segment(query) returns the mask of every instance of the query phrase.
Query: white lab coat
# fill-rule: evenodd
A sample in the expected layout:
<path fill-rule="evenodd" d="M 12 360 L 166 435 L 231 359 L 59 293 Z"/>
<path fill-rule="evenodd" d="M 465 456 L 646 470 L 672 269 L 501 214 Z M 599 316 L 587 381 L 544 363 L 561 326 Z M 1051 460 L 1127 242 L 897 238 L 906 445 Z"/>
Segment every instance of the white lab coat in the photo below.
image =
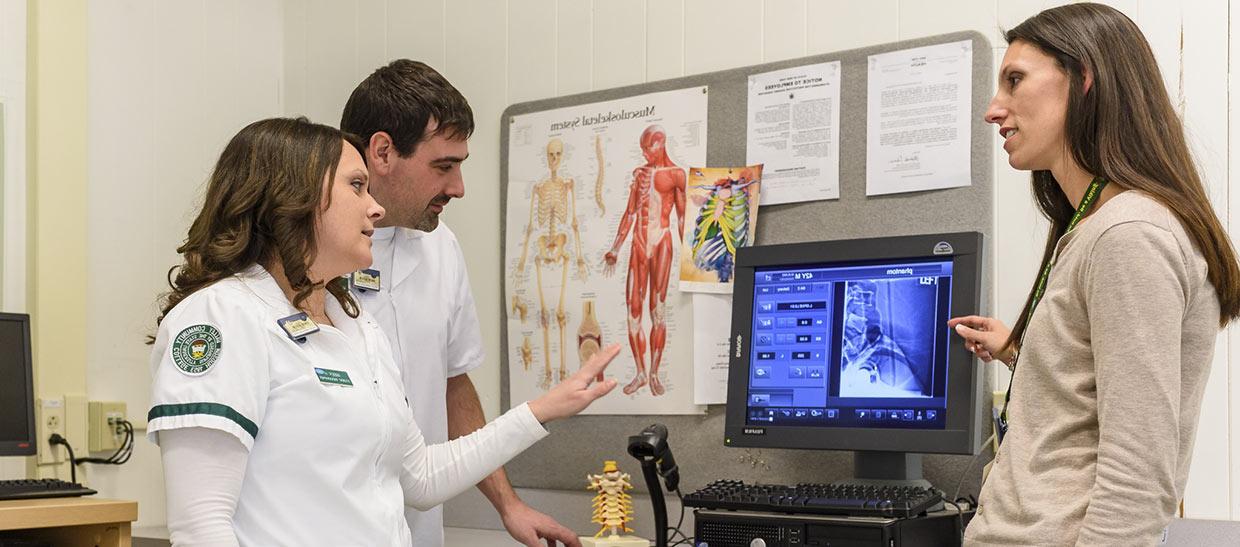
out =
<path fill-rule="evenodd" d="M 257 266 L 196 292 L 177 305 L 162 321 L 152 355 L 152 407 L 148 416 L 148 436 L 157 443 L 159 430 L 201 426 L 231 433 L 250 451 L 232 524 L 240 545 L 412 545 L 403 514 L 406 503 L 428 508 L 462 492 L 547 433 L 523 404 L 478 433 L 444 445 L 427 447 L 410 413 L 387 339 L 369 313 L 350 319 L 330 295 L 326 312 L 336 327 L 323 325 L 301 343 L 291 340 L 275 321 L 296 312 L 268 272 Z M 192 346 L 194 334 L 206 330 L 215 341 Z M 186 359 L 192 349 L 198 357 L 218 349 L 213 362 Z"/>
<path fill-rule="evenodd" d="M 380 228 L 372 238 L 373 270 L 380 272 L 380 289 L 376 291 L 354 289 L 355 296 L 374 317 L 390 342 L 415 419 L 429 444 L 448 441 L 445 392 L 447 378 L 467 373 L 482 364 L 484 357 L 479 322 L 462 252 L 454 233 L 442 221 L 436 230 L 428 233 L 404 228 Z M 426 511 L 408 508 L 405 516 L 413 534 L 415 546 L 442 547 L 444 543 L 442 506 Z"/>

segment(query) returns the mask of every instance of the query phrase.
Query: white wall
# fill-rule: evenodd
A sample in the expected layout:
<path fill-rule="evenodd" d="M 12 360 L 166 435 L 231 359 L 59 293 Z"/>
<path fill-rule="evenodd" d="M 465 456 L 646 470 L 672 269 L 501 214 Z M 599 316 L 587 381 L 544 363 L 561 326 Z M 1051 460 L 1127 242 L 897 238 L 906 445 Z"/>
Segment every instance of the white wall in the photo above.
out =
<path fill-rule="evenodd" d="M 26 154 L 26 20 L 26 0 L 0 2 L 0 105 L 3 109 L 3 127 L 0 133 L 0 152 L 2 168 L 0 175 L 0 239 L 0 312 L 22 312 L 26 311 Z M 0 458 L 0 479 L 24 477 L 26 472 L 23 458 Z"/>
<path fill-rule="evenodd" d="M 145 335 L 154 333 L 155 297 L 167 288 L 165 273 L 179 261 L 175 249 L 184 238 L 211 168 L 229 138 L 247 123 L 282 113 L 283 20 L 279 0 L 97 0 L 90 3 L 88 76 L 89 198 L 89 316 L 87 380 L 89 399 L 126 401 L 130 420 L 143 428 L 149 403 L 149 347 L 144 344 Z M 139 527 L 165 523 L 162 475 L 157 448 L 143 437 L 137 440 L 132 460 L 123 467 L 88 465 L 90 485 L 103 495 L 140 501 Z"/>
<path fill-rule="evenodd" d="M 869 0 L 494 0 L 210 1 L 129 0 L 92 2 L 90 28 L 91 325 L 90 397 L 126 400 L 132 416 L 140 417 L 148 402 L 147 357 L 141 338 L 152 326 L 154 295 L 165 287 L 163 280 L 207 172 L 225 140 L 245 122 L 276 114 L 305 114 L 315 121 L 334 124 L 351 88 L 375 67 L 398 56 L 420 59 L 439 69 L 470 99 L 479 125 L 466 164 L 467 198 L 451 204 L 444 217 L 462 239 L 478 305 L 489 362 L 473 374 L 489 416 L 499 413 L 499 269 L 498 120 L 503 108 L 513 103 L 967 29 L 982 31 L 991 39 L 997 66 L 1004 50 L 997 28 L 1011 26 L 1051 4 L 1035 0 Z M 1229 192 L 1230 165 L 1240 152 L 1226 148 L 1232 129 L 1228 85 L 1229 3 L 1118 0 L 1110 2 L 1138 22 L 1153 45 L 1173 96 L 1179 98 L 1194 146 L 1221 217 L 1240 222 L 1240 192 Z M 1240 457 L 1240 418 L 1240 385 L 1229 392 L 1230 371 L 1240 371 L 1240 355 L 1230 355 L 1227 342 L 1240 339 L 1236 328 L 1220 338 L 1186 503 L 1188 516 L 1240 519 Z M 1008 168 L 996 136 L 995 310 L 1011 324 L 1031 283 L 1045 231 L 1029 197 L 1027 176 Z M 103 493 L 142 500 L 142 524 L 163 522 L 156 450 L 141 442 L 134 462 L 120 470 L 96 470 L 93 481 Z M 718 29 L 735 29 L 721 41 Z"/>

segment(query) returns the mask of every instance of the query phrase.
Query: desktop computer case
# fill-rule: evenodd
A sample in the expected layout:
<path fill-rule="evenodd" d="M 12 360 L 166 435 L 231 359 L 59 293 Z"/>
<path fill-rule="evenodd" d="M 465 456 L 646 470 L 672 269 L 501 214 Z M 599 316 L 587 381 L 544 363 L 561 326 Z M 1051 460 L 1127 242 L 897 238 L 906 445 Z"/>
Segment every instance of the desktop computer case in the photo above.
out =
<path fill-rule="evenodd" d="M 767 513 L 740 511 L 695 510 L 694 547 L 940 547 L 960 544 L 960 530 L 956 511 L 940 512 L 910 519 Z M 967 523 L 973 513 L 964 513 L 963 525 Z"/>

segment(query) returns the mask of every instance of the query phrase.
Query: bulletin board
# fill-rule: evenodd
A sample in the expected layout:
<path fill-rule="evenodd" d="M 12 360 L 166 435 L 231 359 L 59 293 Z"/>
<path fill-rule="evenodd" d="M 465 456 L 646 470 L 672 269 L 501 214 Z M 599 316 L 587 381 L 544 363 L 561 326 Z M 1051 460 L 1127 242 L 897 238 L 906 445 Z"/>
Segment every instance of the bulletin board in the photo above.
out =
<path fill-rule="evenodd" d="M 749 76 L 792 67 L 836 61 L 841 63 L 839 142 L 839 199 L 762 206 L 754 244 L 758 245 L 918 234 L 972 231 L 984 233 L 981 314 L 991 314 L 994 224 L 993 135 L 982 117 L 992 92 L 992 47 L 982 33 L 967 31 L 751 66 L 643 84 L 510 105 L 501 118 L 501 226 L 507 226 L 510 127 L 514 117 L 572 106 L 695 87 L 708 88 L 706 166 L 740 166 L 746 162 L 747 89 Z M 965 40 L 972 41 L 971 185 L 950 189 L 866 196 L 867 62 L 869 55 Z M 551 435 L 506 465 L 510 482 L 519 487 L 581 491 L 587 474 L 600 471 L 603 460 L 613 459 L 634 476 L 636 489 L 644 491 L 638 464 L 626 452 L 627 438 L 654 422 L 665 423 L 681 474 L 682 491 L 692 491 L 718 478 L 785 484 L 842 480 L 854 474 L 851 452 L 724 448 L 724 405 L 710 405 L 704 415 L 606 415 L 578 416 L 550 424 Z M 923 461 L 925 478 L 941 489 L 951 491 L 971 462 L 971 456 L 925 455 Z M 501 406 L 510 409 L 508 348 L 519 341 L 510 340 L 506 328 L 501 328 Z M 981 488 L 977 466 L 966 477 L 961 493 L 975 493 Z M 502 325 L 507 325 L 512 303 L 504 301 Z M 500 271 L 507 269 L 514 257 L 499 256 Z M 977 411 L 990 414 L 984 400 Z M 692 367 L 691 361 L 670 366 Z M 982 393 L 993 391 L 988 384 Z"/>

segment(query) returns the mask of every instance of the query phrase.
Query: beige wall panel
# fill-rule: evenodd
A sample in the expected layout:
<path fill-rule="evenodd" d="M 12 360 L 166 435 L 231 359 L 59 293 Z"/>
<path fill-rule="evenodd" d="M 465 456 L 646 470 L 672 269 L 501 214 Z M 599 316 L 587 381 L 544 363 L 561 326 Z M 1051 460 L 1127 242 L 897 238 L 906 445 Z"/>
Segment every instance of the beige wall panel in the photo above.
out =
<path fill-rule="evenodd" d="M 987 36 L 993 45 L 998 45 L 997 9 L 995 0 L 940 0 L 929 2 L 914 0 L 901 0 L 899 6 L 899 40 L 905 40 L 963 30 L 976 30 Z"/>
<path fill-rule="evenodd" d="M 899 5 L 898 0 L 875 0 L 860 2 L 848 0 L 815 0 L 807 3 L 807 54 L 814 54 L 845 50 L 899 40 L 898 24 Z"/>
<path fill-rule="evenodd" d="M 593 80 L 591 89 L 604 89 L 646 82 L 647 33 L 646 26 L 646 0 L 600 0 L 595 2 L 593 17 Z"/>
<path fill-rule="evenodd" d="M 556 26 L 557 10 L 555 1 L 526 1 L 510 3 L 508 9 L 507 32 L 507 43 L 508 61 L 507 65 L 508 103 L 515 103 L 555 96 L 557 88 L 557 30 Z"/>
<path fill-rule="evenodd" d="M 760 24 L 762 13 L 762 4 L 745 0 L 685 0 L 685 20 L 684 65 L 686 74 L 695 74 L 754 64 L 761 63 L 762 28 Z"/>
<path fill-rule="evenodd" d="M 444 64 L 446 43 L 445 24 L 445 0 L 387 0 L 387 53 L 392 58 L 407 58 L 418 60 L 437 68 Z"/>
<path fill-rule="evenodd" d="M 769 62 L 806 56 L 808 27 L 807 14 L 807 0 L 767 0 L 763 6 L 763 62 Z"/>
<path fill-rule="evenodd" d="M 307 100 L 305 113 L 312 121 L 334 125 L 338 124 L 341 110 L 356 83 L 357 67 L 357 28 L 355 24 L 355 2 L 340 2 L 325 0 L 314 0 L 309 3 L 306 52 L 309 59 L 307 74 L 306 96 Z"/>
<path fill-rule="evenodd" d="M 504 85 L 506 69 L 506 27 L 503 10 L 496 12 L 493 0 L 455 0 L 448 5 L 447 16 L 449 43 L 442 73 L 469 99 L 475 115 L 476 132 L 470 143 L 472 160 L 465 163 L 466 198 L 449 206 L 444 218 L 456 233 L 463 249 L 480 320 L 484 346 L 488 358 L 480 368 L 470 375 L 478 390 L 487 416 L 497 417 L 499 408 L 499 370 L 498 366 L 501 269 L 495 249 L 500 249 L 498 121 L 503 110 L 509 103 Z"/>
<path fill-rule="evenodd" d="M 308 82 L 308 69 L 309 59 L 307 55 L 308 9 L 305 0 L 287 0 L 282 3 L 283 17 L 282 21 L 283 31 L 283 64 L 281 88 L 281 99 L 283 103 L 283 114 L 292 116 L 305 114 L 306 109 L 306 97 Z"/>
<path fill-rule="evenodd" d="M 646 0 L 646 21 L 647 37 L 646 52 L 647 82 L 673 78 L 684 75 L 684 35 L 685 29 L 684 0 Z"/>
<path fill-rule="evenodd" d="M 1183 84 L 1182 115 L 1189 144 L 1215 208 L 1225 219 L 1228 203 L 1228 119 L 1219 113 L 1228 112 L 1228 59 L 1219 53 L 1229 50 L 1228 4 L 1221 2 L 1195 2 L 1191 9 L 1183 9 L 1182 22 L 1174 18 L 1145 21 L 1144 27 L 1168 26 L 1167 34 L 1183 25 L 1182 80 Z M 1228 436 L 1230 408 L 1234 403 L 1229 401 L 1228 338 L 1225 332 L 1219 336 L 1203 402 L 1198 435 L 1192 462 L 1189 485 L 1185 493 L 1185 514 L 1194 518 L 1226 519 L 1231 517 L 1229 503 L 1234 496 L 1228 490 L 1232 470 Z"/>
<path fill-rule="evenodd" d="M 557 9 L 556 30 L 557 34 L 556 47 L 557 84 L 556 95 L 567 95 L 591 90 L 593 64 L 592 60 L 593 34 L 593 2 L 589 0 L 556 0 Z"/>
<path fill-rule="evenodd" d="M 392 59 L 388 54 L 388 0 L 357 0 L 354 23 L 356 36 L 356 70 L 349 89 L 350 93 L 354 86 L 380 66 L 387 64 Z M 340 125 L 340 111 L 329 122 L 334 126 Z M 339 24 L 347 24 L 346 20 Z"/>

